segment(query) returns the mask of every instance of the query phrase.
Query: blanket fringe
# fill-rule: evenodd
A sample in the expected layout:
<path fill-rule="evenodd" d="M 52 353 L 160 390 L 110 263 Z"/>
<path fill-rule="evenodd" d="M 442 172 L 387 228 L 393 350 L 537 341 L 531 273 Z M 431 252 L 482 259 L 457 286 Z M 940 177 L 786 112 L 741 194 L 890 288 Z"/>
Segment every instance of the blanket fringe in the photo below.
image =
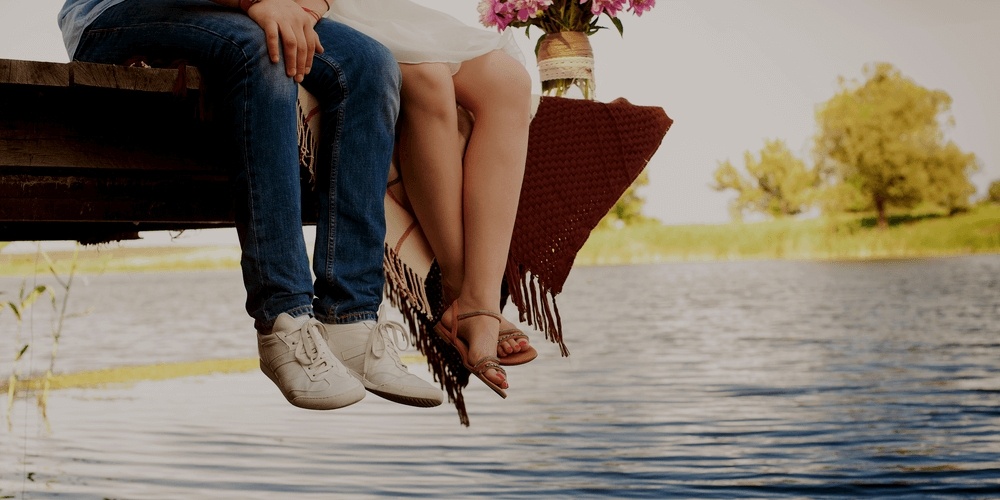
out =
<path fill-rule="evenodd" d="M 550 287 L 546 286 L 538 277 L 512 259 L 509 258 L 505 275 L 511 302 L 517 307 L 520 321 L 526 322 L 544 333 L 547 339 L 557 344 L 563 357 L 569 357 L 569 351 L 563 340 L 561 319 L 555 297 Z"/>
<path fill-rule="evenodd" d="M 318 115 L 319 110 L 316 98 L 311 96 L 300 87 L 299 92 L 299 98 L 296 102 L 295 108 L 298 113 L 299 130 L 299 166 L 309 174 L 309 185 L 315 190 L 316 184 L 316 147 L 320 139 L 315 135 L 320 131 L 314 126 L 309 126 Z"/>
<path fill-rule="evenodd" d="M 425 317 L 433 317 L 433 311 L 425 283 L 425 277 L 412 270 L 391 247 L 385 244 L 383 266 L 386 278 L 387 290 L 390 294 L 390 299 L 406 307 L 411 308 Z"/>
<path fill-rule="evenodd" d="M 447 394 L 449 402 L 456 407 L 461 425 L 468 427 L 470 423 L 462 391 L 469 381 L 469 373 L 462 364 L 456 350 L 447 345 L 434 331 L 433 327 L 443 311 L 431 306 L 432 303 L 441 304 L 440 297 L 432 297 L 429 291 L 440 290 L 440 272 L 435 262 L 426 280 L 407 266 L 393 249 L 386 244 L 384 251 L 384 266 L 386 277 L 386 295 L 391 305 L 399 310 L 409 329 L 411 343 L 426 357 L 429 370 L 432 374 L 433 378 Z"/>

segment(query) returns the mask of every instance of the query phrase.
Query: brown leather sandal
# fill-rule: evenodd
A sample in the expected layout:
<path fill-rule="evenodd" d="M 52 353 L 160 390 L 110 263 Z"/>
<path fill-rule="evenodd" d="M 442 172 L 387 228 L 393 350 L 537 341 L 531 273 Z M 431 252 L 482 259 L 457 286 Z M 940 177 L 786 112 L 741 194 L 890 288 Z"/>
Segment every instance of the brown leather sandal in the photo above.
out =
<path fill-rule="evenodd" d="M 498 358 L 501 365 L 506 366 L 514 366 L 527 363 L 535 359 L 538 354 L 536 349 L 529 344 L 527 347 L 522 347 L 521 351 L 515 353 L 511 353 Z M 523 338 L 530 341 L 528 336 L 522 330 L 515 328 L 510 328 L 499 331 L 498 344 L 510 339 Z"/>
<path fill-rule="evenodd" d="M 457 314 L 457 301 L 451 305 L 452 314 L 451 327 L 446 327 L 442 320 L 435 324 L 434 330 L 443 340 L 457 350 L 462 360 L 463 366 L 500 396 L 506 398 L 505 390 L 484 375 L 488 370 L 493 369 L 503 374 L 505 380 L 506 373 L 496 356 L 488 355 L 483 357 L 473 364 L 468 361 L 469 351 L 467 342 L 458 336 L 458 324 L 460 320 L 478 316 L 490 316 L 501 322 L 502 318 L 499 314 L 485 310 L 478 310 Z"/>

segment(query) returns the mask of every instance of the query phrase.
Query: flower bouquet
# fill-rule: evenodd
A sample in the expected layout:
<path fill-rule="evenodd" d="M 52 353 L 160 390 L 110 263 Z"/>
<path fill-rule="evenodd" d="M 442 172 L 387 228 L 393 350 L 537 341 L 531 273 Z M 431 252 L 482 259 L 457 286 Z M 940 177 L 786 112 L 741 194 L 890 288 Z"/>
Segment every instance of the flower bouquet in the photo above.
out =
<path fill-rule="evenodd" d="M 623 35 L 623 26 L 618 16 L 623 12 L 630 12 L 638 16 L 655 6 L 655 0 L 480 0 L 478 7 L 481 22 L 484 26 L 497 28 L 501 32 L 509 27 L 524 28 L 527 35 L 532 25 L 544 31 L 535 47 L 543 94 L 563 96 L 573 87 L 578 88 L 585 99 L 593 99 L 595 90 L 593 54 L 588 37 L 606 27 L 598 24 L 602 16 L 607 17 L 619 33 Z"/>

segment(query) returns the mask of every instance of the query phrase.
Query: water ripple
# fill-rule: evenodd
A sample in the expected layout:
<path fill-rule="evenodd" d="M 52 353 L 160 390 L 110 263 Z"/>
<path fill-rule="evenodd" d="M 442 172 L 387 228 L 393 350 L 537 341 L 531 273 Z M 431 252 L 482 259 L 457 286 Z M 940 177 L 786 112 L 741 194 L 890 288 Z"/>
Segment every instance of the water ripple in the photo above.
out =
<path fill-rule="evenodd" d="M 451 406 L 428 409 L 402 407 L 373 396 L 335 413 L 292 409 L 261 373 L 203 376 L 99 389 L 67 389 L 51 394 L 47 425 L 31 399 L 15 400 L 11 430 L 0 433 L 0 494 L 23 498 L 580 498 L 860 498 L 1000 497 L 1000 301 L 1000 255 L 961 258 L 857 263 L 758 262 L 697 263 L 575 269 L 559 300 L 572 357 L 560 359 L 557 349 L 536 334 L 539 360 L 510 370 L 511 396 L 503 401 L 475 381 L 466 394 L 473 427 L 462 429 Z M 56 369 L 74 371 L 130 364 L 254 356 L 252 331 L 243 311 L 239 272 L 91 276 L 73 298 L 79 315 L 68 322 Z M 43 314 L 35 319 L 34 366 L 44 366 L 45 339 Z M 429 378 L 424 366 L 412 371 Z"/>

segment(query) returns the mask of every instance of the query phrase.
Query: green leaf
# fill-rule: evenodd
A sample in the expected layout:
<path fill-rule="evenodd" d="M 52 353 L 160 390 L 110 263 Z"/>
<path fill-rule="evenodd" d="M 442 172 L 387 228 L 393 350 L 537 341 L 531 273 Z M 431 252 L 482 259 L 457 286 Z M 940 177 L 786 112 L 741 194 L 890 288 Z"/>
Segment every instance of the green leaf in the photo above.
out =
<path fill-rule="evenodd" d="M 26 297 L 22 300 L 21 304 L 22 308 L 26 308 L 31 306 L 47 289 L 44 285 L 39 285 L 30 291 Z"/>
<path fill-rule="evenodd" d="M 16 318 L 19 324 L 22 319 L 21 312 L 17 305 L 12 302 L 7 302 L 7 304 L 12 311 L 16 317 Z"/>
<path fill-rule="evenodd" d="M 534 52 L 537 58 L 537 56 L 542 42 L 546 37 L 548 35 L 543 33 L 543 35 L 541 35 L 536 43 L 534 50 Z"/>
<path fill-rule="evenodd" d="M 615 17 L 611 17 L 609 14 L 609 16 L 612 22 L 617 29 L 621 37 L 623 37 L 623 26 L 619 18 Z"/>
<path fill-rule="evenodd" d="M 21 358 L 24 354 L 29 348 L 29 344 L 25 344 L 15 357 L 15 362 L 20 360 Z"/>

